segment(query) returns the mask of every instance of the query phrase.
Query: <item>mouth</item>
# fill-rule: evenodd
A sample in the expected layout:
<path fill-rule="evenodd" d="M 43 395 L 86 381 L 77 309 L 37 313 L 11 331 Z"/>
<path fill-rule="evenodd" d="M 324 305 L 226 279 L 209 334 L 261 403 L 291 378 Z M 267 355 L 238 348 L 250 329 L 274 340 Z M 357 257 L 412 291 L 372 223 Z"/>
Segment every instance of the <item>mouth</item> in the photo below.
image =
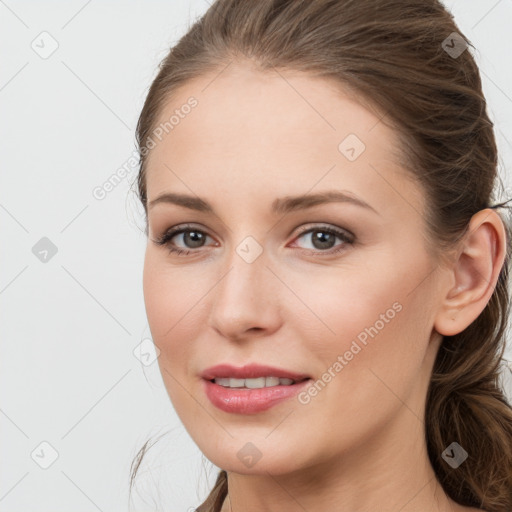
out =
<path fill-rule="evenodd" d="M 312 379 L 310 375 L 272 366 L 254 363 L 250 363 L 243 366 L 234 366 L 230 364 L 221 364 L 208 368 L 200 374 L 203 384 L 203 390 L 207 397 L 214 406 L 225 412 L 237 414 L 254 414 L 262 412 L 280 403 L 293 397 L 306 387 Z"/>
<path fill-rule="evenodd" d="M 244 379 L 232 378 L 221 378 L 203 379 L 203 390 L 206 396 L 216 408 L 226 413 L 244 415 L 261 413 L 293 398 L 307 387 L 312 379 L 308 377 L 296 380 L 271 376 L 265 377 Z"/>
<path fill-rule="evenodd" d="M 284 377 L 268 376 L 263 377 L 249 378 L 223 377 L 208 379 L 211 383 L 216 384 L 225 388 L 234 389 L 260 389 L 281 386 L 291 386 L 311 379 L 308 377 L 293 379 Z"/>

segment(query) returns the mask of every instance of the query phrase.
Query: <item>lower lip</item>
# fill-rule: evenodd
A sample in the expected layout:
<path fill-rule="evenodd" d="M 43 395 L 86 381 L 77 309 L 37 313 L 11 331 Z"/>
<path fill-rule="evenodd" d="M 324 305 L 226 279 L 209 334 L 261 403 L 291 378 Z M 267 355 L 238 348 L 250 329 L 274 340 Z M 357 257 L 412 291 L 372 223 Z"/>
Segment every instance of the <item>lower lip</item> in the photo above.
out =
<path fill-rule="evenodd" d="M 224 387 L 208 380 L 203 379 L 206 394 L 213 405 L 228 413 L 251 414 L 264 411 L 285 400 L 291 398 L 299 393 L 302 389 L 308 385 L 310 379 L 291 385 L 280 385 L 256 389 L 238 388 L 230 388 Z"/>

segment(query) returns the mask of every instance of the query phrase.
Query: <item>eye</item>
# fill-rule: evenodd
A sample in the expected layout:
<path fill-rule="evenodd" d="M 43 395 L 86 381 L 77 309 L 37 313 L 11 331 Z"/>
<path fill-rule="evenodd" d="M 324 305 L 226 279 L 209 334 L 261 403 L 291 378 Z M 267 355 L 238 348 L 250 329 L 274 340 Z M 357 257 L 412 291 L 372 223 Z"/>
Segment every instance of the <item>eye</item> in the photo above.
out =
<path fill-rule="evenodd" d="M 160 237 L 153 241 L 159 245 L 166 246 L 170 253 L 174 253 L 178 255 L 186 255 L 195 251 L 186 249 L 198 249 L 204 245 L 206 238 L 211 238 L 203 231 L 188 225 L 183 225 L 180 227 L 171 228 Z M 173 237 L 179 239 L 180 235 L 185 246 L 185 249 L 175 246 L 172 242 Z"/>
<path fill-rule="evenodd" d="M 354 243 L 355 239 L 354 235 L 344 230 L 343 230 L 329 226 L 319 226 L 307 227 L 308 226 L 301 228 L 301 232 L 297 239 L 304 238 L 309 239 L 311 246 L 306 248 L 307 250 L 320 251 L 321 253 L 332 254 L 346 249 L 346 246 Z M 337 246 L 335 244 L 336 237 L 343 242 Z"/>

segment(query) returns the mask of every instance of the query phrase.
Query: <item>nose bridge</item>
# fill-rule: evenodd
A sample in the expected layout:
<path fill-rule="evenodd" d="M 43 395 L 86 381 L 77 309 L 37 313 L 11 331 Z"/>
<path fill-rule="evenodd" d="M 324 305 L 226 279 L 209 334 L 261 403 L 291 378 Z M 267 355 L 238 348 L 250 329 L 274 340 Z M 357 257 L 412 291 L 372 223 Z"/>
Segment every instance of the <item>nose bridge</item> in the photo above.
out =
<path fill-rule="evenodd" d="M 235 307 L 241 311 L 247 307 L 252 309 L 257 308 L 262 298 L 262 294 L 265 295 L 265 288 L 268 283 L 268 278 L 271 273 L 266 267 L 266 261 L 267 259 L 262 246 L 250 236 L 251 240 L 245 239 L 237 245 L 233 247 L 230 254 L 226 256 L 228 273 L 219 284 L 217 292 L 218 298 L 218 302 L 225 302 L 227 306 Z"/>
<path fill-rule="evenodd" d="M 275 292 L 275 277 L 267 267 L 268 261 L 267 255 L 262 245 L 253 236 L 246 236 L 242 241 L 232 247 L 229 254 L 225 255 L 226 270 L 222 272 L 223 277 L 213 289 L 214 299 L 212 303 L 211 322 L 214 327 L 228 337 L 237 337 L 242 335 L 246 330 L 254 328 L 273 329 L 279 321 L 277 303 L 278 298 Z"/>

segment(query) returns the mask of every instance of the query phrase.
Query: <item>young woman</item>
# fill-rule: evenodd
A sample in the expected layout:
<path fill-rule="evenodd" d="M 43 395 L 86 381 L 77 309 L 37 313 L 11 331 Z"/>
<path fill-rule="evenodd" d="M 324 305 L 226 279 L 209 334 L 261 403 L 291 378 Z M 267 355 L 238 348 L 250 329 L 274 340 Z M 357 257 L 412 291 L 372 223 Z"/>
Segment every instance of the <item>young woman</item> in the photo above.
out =
<path fill-rule="evenodd" d="M 447 512 L 464 511 L 510 512 L 512 508 L 512 409 L 499 385 L 510 295 L 507 282 L 511 256 L 510 227 L 497 201 L 497 147 L 470 44 L 438 0 L 217 0 L 169 53 L 151 86 L 139 120 L 137 134 L 141 159 L 138 192 L 147 216 L 148 242 L 144 270 L 144 294 L 148 319 L 166 389 L 183 424 L 204 455 L 221 470 L 214 488 L 198 510 L 202 512 L 309 511 Z M 146 446 L 140 451 L 131 482 Z"/>

